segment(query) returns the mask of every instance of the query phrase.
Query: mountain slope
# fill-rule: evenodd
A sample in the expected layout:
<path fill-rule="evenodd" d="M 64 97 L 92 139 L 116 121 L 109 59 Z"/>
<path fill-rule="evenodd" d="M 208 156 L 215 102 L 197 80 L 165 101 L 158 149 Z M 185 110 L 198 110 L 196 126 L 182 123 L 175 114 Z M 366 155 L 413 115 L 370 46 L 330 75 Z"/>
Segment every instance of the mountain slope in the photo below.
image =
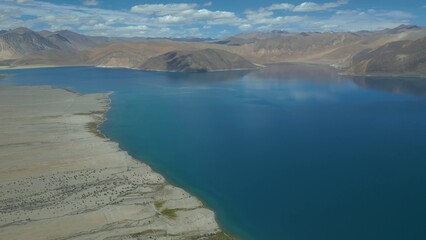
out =
<path fill-rule="evenodd" d="M 0 35 L 0 59 L 14 59 L 35 53 L 39 51 L 52 50 L 59 50 L 60 48 L 49 40 L 45 38 L 33 31 L 29 29 L 25 28 L 18 28 L 13 30 L 5 32 Z"/>
<path fill-rule="evenodd" d="M 224 70 L 247 69 L 257 68 L 256 66 L 242 57 L 237 55 L 223 50 L 207 48 L 207 49 L 184 51 L 173 51 L 148 59 L 145 63 L 140 66 L 141 69 L 148 70 L 170 71 L 187 72 L 200 72 Z"/>
<path fill-rule="evenodd" d="M 409 40 L 392 42 L 372 50 L 365 50 L 355 55 L 352 59 L 352 63 L 347 72 L 348 74 L 359 75 L 387 75 L 391 74 L 406 75 L 426 75 L 426 38 L 422 38 L 414 41 Z"/>
<path fill-rule="evenodd" d="M 63 30 L 55 32 L 45 31 L 35 32 L 26 28 L 18 28 L 13 30 L 0 32 L 0 60 L 13 59 L 19 59 L 34 54 L 41 56 L 49 51 L 66 51 L 75 56 L 75 51 L 92 48 L 96 46 L 113 42 L 112 38 L 102 37 L 97 37 L 87 36 L 66 30 Z"/>
<path fill-rule="evenodd" d="M 196 42 L 174 41 L 170 39 L 126 38 L 87 36 L 65 30 L 53 32 L 49 31 L 34 32 L 25 28 L 20 28 L 8 31 L 0 31 L 0 65 L 4 67 L 10 66 L 35 65 L 81 65 L 115 67 L 127 67 L 153 70 L 174 71 L 203 71 L 226 70 L 238 68 L 253 68 L 252 62 L 263 64 L 281 62 L 302 62 L 326 64 L 342 69 L 347 74 L 361 75 L 366 74 L 389 74 L 412 75 L 424 74 L 423 67 L 425 43 L 422 39 L 426 38 L 426 28 L 416 26 L 402 25 L 395 28 L 378 31 L 338 32 L 310 32 L 302 33 L 281 31 L 241 33 L 223 40 L 214 42 Z"/>
<path fill-rule="evenodd" d="M 74 49 L 79 49 L 79 50 L 91 48 L 98 45 L 110 43 L 112 42 L 109 38 L 105 37 L 96 37 L 88 36 L 76 33 L 71 31 L 66 30 L 63 30 L 52 33 L 52 34 L 47 36 L 47 38 L 56 43 L 58 44 L 56 45 L 67 44 L 65 45 Z"/>

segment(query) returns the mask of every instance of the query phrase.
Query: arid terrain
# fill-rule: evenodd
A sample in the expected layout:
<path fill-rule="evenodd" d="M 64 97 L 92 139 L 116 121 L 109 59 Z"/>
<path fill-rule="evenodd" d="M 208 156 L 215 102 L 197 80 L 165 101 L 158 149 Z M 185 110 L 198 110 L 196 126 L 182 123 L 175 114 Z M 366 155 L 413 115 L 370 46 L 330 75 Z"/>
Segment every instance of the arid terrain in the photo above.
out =
<path fill-rule="evenodd" d="M 426 29 L 421 27 L 408 25 L 402 25 L 396 28 L 377 31 L 342 32 L 311 32 L 293 33 L 282 31 L 241 33 L 222 40 L 197 41 L 189 39 L 178 41 L 174 39 L 156 39 L 140 38 L 136 39 L 97 37 L 87 36 L 67 31 L 50 32 L 46 31 L 37 32 L 24 28 L 20 28 L 0 33 L 0 64 L 3 68 L 24 66 L 51 65 L 70 66 L 79 65 L 110 67 L 122 67 L 139 69 L 162 70 L 168 70 L 163 66 L 170 65 L 171 59 L 157 57 L 164 54 L 175 51 L 191 51 L 211 49 L 220 50 L 235 54 L 256 65 L 260 65 L 279 62 L 305 62 L 325 64 L 339 68 L 343 74 L 356 75 L 424 75 L 426 71 L 425 56 L 425 50 Z M 217 61 L 203 65 L 206 70 L 217 70 Z M 226 54 L 223 63 L 232 62 L 232 54 Z M 237 64 L 228 69 L 245 68 Z M 181 69 L 170 69 L 177 72 Z"/>
<path fill-rule="evenodd" d="M 212 211 L 204 207 L 200 201 L 183 190 L 168 184 L 162 176 L 153 171 L 145 164 L 135 160 L 119 148 L 117 143 L 111 141 L 98 132 L 97 125 L 102 121 L 104 112 L 108 109 L 109 101 L 106 94 L 97 94 L 81 95 L 61 89 L 54 89 L 50 87 L 0 87 L 0 175 L 0 239 L 174 239 L 231 239 L 219 229 Z"/>
<path fill-rule="evenodd" d="M 209 48 L 207 49 L 184 51 L 172 51 L 149 59 L 137 68 L 144 70 L 163 71 L 193 72 L 220 71 L 238 69 L 253 69 L 257 66 L 236 54 L 222 50 Z"/>

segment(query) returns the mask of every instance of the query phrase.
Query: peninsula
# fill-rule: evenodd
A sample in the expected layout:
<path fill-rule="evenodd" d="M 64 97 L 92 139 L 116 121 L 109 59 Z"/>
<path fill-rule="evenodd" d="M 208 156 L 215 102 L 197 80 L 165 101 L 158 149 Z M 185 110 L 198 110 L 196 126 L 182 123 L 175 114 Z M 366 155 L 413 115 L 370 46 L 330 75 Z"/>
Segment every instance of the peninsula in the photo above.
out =
<path fill-rule="evenodd" d="M 219 229 L 213 211 L 204 207 L 200 201 L 183 190 L 167 183 L 164 178 L 145 164 L 132 158 L 115 143 L 102 135 L 97 129 L 97 125 L 103 121 L 103 116 L 109 105 L 108 94 L 92 94 L 82 95 L 66 90 L 43 87 L 0 87 L 0 193 L 0 239 L 174 239 L 231 239 Z"/>
<path fill-rule="evenodd" d="M 253 69 L 257 66 L 238 55 L 223 50 L 215 49 L 201 49 L 203 50 L 181 51 L 173 51 L 148 59 L 140 68 L 144 70 L 165 71 L 188 72 L 197 72 L 220 71 L 232 70 L 249 69 Z"/>

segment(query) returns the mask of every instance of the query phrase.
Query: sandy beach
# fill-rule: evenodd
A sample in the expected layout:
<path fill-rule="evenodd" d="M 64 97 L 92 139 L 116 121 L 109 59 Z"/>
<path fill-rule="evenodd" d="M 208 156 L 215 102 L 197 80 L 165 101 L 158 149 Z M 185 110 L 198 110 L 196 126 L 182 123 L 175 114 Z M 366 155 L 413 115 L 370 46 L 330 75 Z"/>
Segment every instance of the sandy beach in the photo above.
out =
<path fill-rule="evenodd" d="M 80 95 L 70 91 L 43 86 L 44 87 L 0 87 L 0 239 L 188 239 L 229 239 L 220 229 L 211 210 L 204 207 L 200 201 L 183 190 L 167 183 L 164 178 L 145 164 L 132 158 L 115 143 L 104 137 L 97 130 L 97 125 L 103 121 L 103 114 L 108 110 L 109 100 L 107 94 L 96 94 Z"/>

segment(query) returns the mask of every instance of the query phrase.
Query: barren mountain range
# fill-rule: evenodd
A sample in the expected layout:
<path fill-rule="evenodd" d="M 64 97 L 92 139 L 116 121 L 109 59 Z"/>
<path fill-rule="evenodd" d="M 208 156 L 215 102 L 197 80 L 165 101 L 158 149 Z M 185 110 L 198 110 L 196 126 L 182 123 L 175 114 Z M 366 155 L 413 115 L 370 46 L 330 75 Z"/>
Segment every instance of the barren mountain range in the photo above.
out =
<path fill-rule="evenodd" d="M 202 39 L 166 39 L 97 37 L 84 35 L 65 30 L 55 32 L 45 31 L 36 32 L 26 28 L 19 28 L 7 31 L 0 31 L 0 66 L 7 67 L 42 65 L 68 66 L 77 65 L 112 67 L 124 67 L 149 70 L 180 71 L 200 71 L 244 69 L 266 64 L 280 62 L 305 62 L 325 64 L 339 68 L 344 74 L 355 75 L 426 75 L 426 28 L 408 25 L 402 25 L 396 28 L 377 31 L 341 32 L 307 32 L 297 33 L 282 31 L 241 33 L 222 40 Z"/>
<path fill-rule="evenodd" d="M 180 51 L 171 51 L 156 57 L 152 57 L 140 66 L 141 69 L 146 70 L 192 72 L 219 71 L 237 69 L 253 69 L 257 66 L 250 62 L 239 55 L 222 50 L 208 48 L 208 49 Z"/>

